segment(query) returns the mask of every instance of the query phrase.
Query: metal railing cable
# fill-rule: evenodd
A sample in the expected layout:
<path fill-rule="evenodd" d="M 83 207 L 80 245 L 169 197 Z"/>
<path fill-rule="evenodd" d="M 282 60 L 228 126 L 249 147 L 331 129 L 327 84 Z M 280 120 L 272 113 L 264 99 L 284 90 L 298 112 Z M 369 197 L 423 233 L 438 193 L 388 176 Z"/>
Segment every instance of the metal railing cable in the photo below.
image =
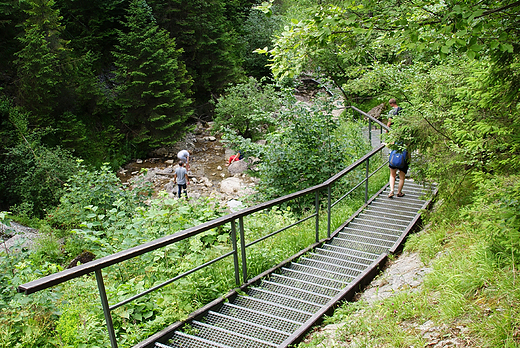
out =
<path fill-rule="evenodd" d="M 240 273 L 242 273 L 244 284 L 248 282 L 246 248 L 315 217 L 315 226 L 316 242 L 319 242 L 320 192 L 327 189 L 327 237 L 330 238 L 332 208 L 362 185 L 365 184 L 365 203 L 367 202 L 368 192 L 368 180 L 385 166 L 386 161 L 369 174 L 369 167 L 370 159 L 381 153 L 385 146 L 381 144 L 349 166 L 321 184 L 238 211 L 207 222 L 120 252 L 29 282 L 18 287 L 18 292 L 22 292 L 28 295 L 57 285 L 93 272 L 95 273 L 101 302 L 112 348 L 117 348 L 117 342 L 113 325 L 111 311 L 174 282 L 208 266 L 233 255 L 235 283 L 240 286 Z M 230 238 L 233 250 L 139 293 L 116 304 L 110 305 L 108 300 L 103 278 L 102 270 L 110 266 L 115 265 L 153 251 L 181 241 L 226 224 L 230 224 Z M 314 212 L 308 216 L 246 244 L 244 228 L 244 217 L 249 216 L 257 212 L 272 208 L 314 193 L 315 197 Z M 332 186 L 346 175 L 364 164 L 366 168 L 364 178 L 354 187 L 336 201 L 332 202 Z M 354 107 L 349 107 L 369 118 L 369 128 L 372 120 L 386 128 L 386 126 L 371 116 Z M 236 221 L 238 220 L 239 227 L 237 237 Z M 238 245 L 240 241 L 240 250 Z"/>

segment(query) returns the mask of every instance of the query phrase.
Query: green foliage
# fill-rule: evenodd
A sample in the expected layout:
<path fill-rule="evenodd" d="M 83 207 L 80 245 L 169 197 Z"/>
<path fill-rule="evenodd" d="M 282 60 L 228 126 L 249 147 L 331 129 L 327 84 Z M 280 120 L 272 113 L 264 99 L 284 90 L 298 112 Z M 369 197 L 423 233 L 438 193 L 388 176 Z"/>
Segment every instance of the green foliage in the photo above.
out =
<path fill-rule="evenodd" d="M 157 25 L 150 6 L 143 0 L 133 0 L 126 16 L 125 30 L 118 31 L 118 39 L 119 43 L 114 51 L 117 83 L 114 102 L 123 114 L 123 122 L 129 125 L 134 131 L 133 140 L 137 143 L 141 143 L 145 149 L 171 143 L 191 113 L 189 106 L 191 102 L 189 98 L 191 81 L 187 74 L 184 64 L 180 58 L 182 50 L 175 48 L 175 41 L 169 37 L 168 32 Z"/>
<path fill-rule="evenodd" d="M 243 47 L 244 61 L 242 65 L 247 76 L 252 76 L 259 80 L 263 77 L 272 76 L 269 63 L 267 55 L 260 55 L 254 52 L 256 49 L 270 46 L 272 42 L 272 38 L 275 33 L 279 31 L 282 24 L 282 19 L 278 16 L 266 16 L 258 10 L 252 10 L 242 26 L 241 34 L 239 38 Z"/>
<path fill-rule="evenodd" d="M 117 30 L 123 28 L 122 22 L 129 2 L 117 0 L 55 0 L 56 4 L 60 8 L 60 12 L 63 17 L 62 22 L 67 30 L 62 33 L 63 37 L 69 41 L 69 45 L 73 50 L 73 55 L 82 56 L 88 54 L 95 54 L 94 67 L 94 71 L 99 72 L 112 64 L 113 60 L 111 52 L 117 43 Z"/>
<path fill-rule="evenodd" d="M 381 39 L 400 45 L 404 48 L 420 51 L 431 50 L 439 53 L 443 58 L 451 54 L 465 54 L 471 59 L 495 52 L 513 52 L 513 47 L 518 40 L 519 32 L 513 14 L 517 12 L 517 4 L 513 4 L 509 1 L 493 1 L 479 2 L 475 1 L 463 2 L 459 1 L 431 3 L 425 4 L 421 2 L 402 3 L 397 1 L 390 3 L 367 3 L 366 11 L 373 11 L 371 17 L 365 16 L 365 20 L 377 28 L 387 28 L 389 31 L 382 31 Z"/>
<path fill-rule="evenodd" d="M 140 203 L 151 196 L 151 188 L 149 184 L 137 182 L 130 190 L 125 188 L 115 174 L 106 164 L 97 170 L 89 170 L 78 161 L 78 167 L 77 172 L 68 179 L 65 185 L 65 189 L 60 199 L 60 204 L 53 211 L 49 211 L 46 219 L 51 225 L 65 230 L 78 227 L 80 223 L 85 222 L 93 210 L 97 214 L 108 215 L 108 212 L 116 206 L 126 214 L 131 214 L 138 207 Z"/>
<path fill-rule="evenodd" d="M 495 261 L 499 267 L 510 266 L 517 268 L 520 264 L 520 178 L 516 175 L 504 177 L 494 177 L 490 175 L 481 174 L 474 177 L 476 183 L 478 195 L 476 195 L 474 203 L 467 207 L 465 218 L 477 226 L 479 230 L 486 231 L 483 237 L 487 240 L 489 250 Z"/>
<path fill-rule="evenodd" d="M 241 67 L 241 55 L 242 47 L 239 43 L 237 31 L 243 22 L 236 18 L 244 18 L 241 13 L 249 11 L 248 4 L 252 1 L 184 0 L 165 1 L 161 0 L 150 0 L 149 4 L 154 8 L 154 14 L 159 24 L 175 38 L 177 45 L 183 49 L 182 58 L 193 81 L 193 92 L 198 115 L 206 115 L 211 112 L 211 106 L 208 101 L 222 93 L 225 87 L 232 83 L 241 79 L 243 75 Z M 234 18 L 230 16 L 238 12 L 240 15 Z M 232 26 L 236 23 L 237 27 Z"/>
<path fill-rule="evenodd" d="M 66 73 L 64 73 L 67 52 L 63 41 L 58 38 L 61 30 L 59 12 L 53 9 L 54 1 L 28 1 L 28 7 L 26 11 L 28 18 L 25 24 L 25 35 L 20 38 L 23 48 L 16 54 L 19 80 L 18 97 L 20 104 L 32 113 L 33 117 L 40 119 L 47 124 L 53 124 L 55 107 L 59 101 L 59 95 L 63 92 Z"/>
<path fill-rule="evenodd" d="M 230 87 L 226 89 L 225 93 L 218 101 L 215 111 L 215 125 L 226 133 L 235 133 L 244 138 L 251 138 L 253 141 L 263 137 L 266 133 L 270 131 L 277 121 L 276 115 L 282 104 L 281 95 L 277 92 L 272 84 L 261 84 L 251 76 L 247 82 Z"/>
<path fill-rule="evenodd" d="M 43 217 L 48 210 L 57 205 L 63 192 L 63 186 L 66 181 L 76 170 L 76 165 L 70 153 L 58 147 L 50 148 L 42 144 L 37 137 L 28 139 L 24 138 L 24 142 L 7 149 L 0 167 L 0 173 L 1 181 L 0 188 L 3 204 L 12 205 L 17 214 L 32 216 Z"/>
<path fill-rule="evenodd" d="M 351 131 L 344 133 L 337 132 L 340 122 L 331 115 L 331 103 L 317 103 L 313 105 L 296 104 L 284 109 L 279 117 L 281 123 L 279 129 L 267 136 L 267 144 L 262 155 L 262 161 L 259 167 L 261 180 L 259 188 L 267 197 L 275 197 L 287 194 L 321 183 L 360 157 L 369 148 L 366 143 L 362 144 L 359 125 L 353 124 L 345 127 Z"/>
<path fill-rule="evenodd" d="M 358 13 L 365 11 L 362 5 L 349 4 L 344 7 L 330 5 L 310 4 L 306 6 L 295 5 L 302 11 L 288 15 L 295 15 L 297 19 L 291 17 L 286 20 L 287 24 L 282 34 L 278 35 L 271 50 L 260 48 L 255 52 L 268 54 L 272 61 L 271 65 L 274 76 L 278 79 L 291 78 L 310 73 L 315 77 L 331 82 L 342 94 L 347 101 L 347 105 L 353 104 L 357 99 L 373 97 L 374 84 L 366 84 L 362 90 L 355 91 L 348 85 L 353 81 L 363 78 L 364 74 L 371 70 L 371 64 L 378 61 L 394 61 L 397 54 L 383 42 L 377 39 L 377 34 L 365 27 Z"/>

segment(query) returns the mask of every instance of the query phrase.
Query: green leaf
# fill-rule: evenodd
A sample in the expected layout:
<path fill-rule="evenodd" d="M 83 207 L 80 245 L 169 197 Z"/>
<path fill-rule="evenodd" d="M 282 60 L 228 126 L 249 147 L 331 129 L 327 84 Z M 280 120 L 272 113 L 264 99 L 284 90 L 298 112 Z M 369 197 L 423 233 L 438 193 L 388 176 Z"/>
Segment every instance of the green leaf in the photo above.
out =
<path fill-rule="evenodd" d="M 513 53 L 514 51 L 514 47 L 510 44 L 500 44 L 500 50 L 503 52 L 508 51 L 506 52 Z"/>
<path fill-rule="evenodd" d="M 478 44 L 475 44 L 471 46 L 470 45 L 469 50 L 476 52 L 480 51 L 482 47 L 482 46 Z"/>

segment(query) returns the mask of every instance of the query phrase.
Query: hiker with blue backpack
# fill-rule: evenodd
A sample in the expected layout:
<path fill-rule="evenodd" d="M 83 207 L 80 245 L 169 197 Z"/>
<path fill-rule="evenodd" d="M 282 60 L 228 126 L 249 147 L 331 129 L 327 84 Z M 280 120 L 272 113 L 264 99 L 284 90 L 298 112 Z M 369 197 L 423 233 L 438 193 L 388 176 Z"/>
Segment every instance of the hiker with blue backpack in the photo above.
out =
<path fill-rule="evenodd" d="M 390 153 L 389 160 L 390 176 L 389 181 L 390 191 L 388 195 L 389 199 L 390 198 L 394 197 L 394 191 L 395 183 L 397 175 L 397 171 L 399 170 L 399 181 L 398 186 L 397 197 L 402 197 L 405 195 L 402 191 L 404 185 L 406 174 L 408 170 L 410 159 L 410 155 L 407 149 L 399 149 L 397 150 L 392 150 Z M 393 98 L 389 100 L 389 103 L 392 108 L 388 115 L 388 126 L 392 125 L 392 119 L 399 115 L 402 108 L 397 105 L 396 99 Z"/>

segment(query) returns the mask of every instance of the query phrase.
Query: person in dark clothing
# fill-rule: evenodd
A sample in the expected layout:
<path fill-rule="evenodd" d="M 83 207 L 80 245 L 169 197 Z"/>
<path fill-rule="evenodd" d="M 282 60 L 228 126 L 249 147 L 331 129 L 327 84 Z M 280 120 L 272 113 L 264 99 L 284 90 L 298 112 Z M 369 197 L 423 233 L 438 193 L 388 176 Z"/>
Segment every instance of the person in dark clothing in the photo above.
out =
<path fill-rule="evenodd" d="M 388 116 L 387 126 L 390 127 L 392 123 L 392 119 L 396 116 L 400 114 L 399 113 L 402 109 L 401 107 L 397 105 L 396 99 L 392 98 L 391 98 L 388 103 L 393 108 L 389 111 Z"/>
<path fill-rule="evenodd" d="M 395 183 L 397 175 L 397 171 L 399 170 L 399 180 L 397 193 L 397 197 L 402 197 L 405 195 L 402 191 L 405 182 L 406 174 L 408 170 L 410 159 L 410 152 L 407 150 L 406 166 L 401 168 L 396 168 L 389 165 L 390 171 L 390 176 L 389 181 L 390 191 L 387 197 L 392 198 L 394 195 L 394 191 Z M 402 108 L 397 105 L 396 99 L 391 98 L 388 103 L 392 108 L 388 115 L 388 119 L 387 126 L 390 127 L 394 118 L 399 115 Z"/>
<path fill-rule="evenodd" d="M 181 198 L 181 194 L 183 189 L 186 196 L 186 200 L 188 198 L 187 193 L 187 186 L 189 183 L 189 179 L 188 174 L 183 161 L 179 161 L 179 167 L 175 169 L 174 180 L 176 180 L 176 182 L 178 186 L 178 197 Z"/>

